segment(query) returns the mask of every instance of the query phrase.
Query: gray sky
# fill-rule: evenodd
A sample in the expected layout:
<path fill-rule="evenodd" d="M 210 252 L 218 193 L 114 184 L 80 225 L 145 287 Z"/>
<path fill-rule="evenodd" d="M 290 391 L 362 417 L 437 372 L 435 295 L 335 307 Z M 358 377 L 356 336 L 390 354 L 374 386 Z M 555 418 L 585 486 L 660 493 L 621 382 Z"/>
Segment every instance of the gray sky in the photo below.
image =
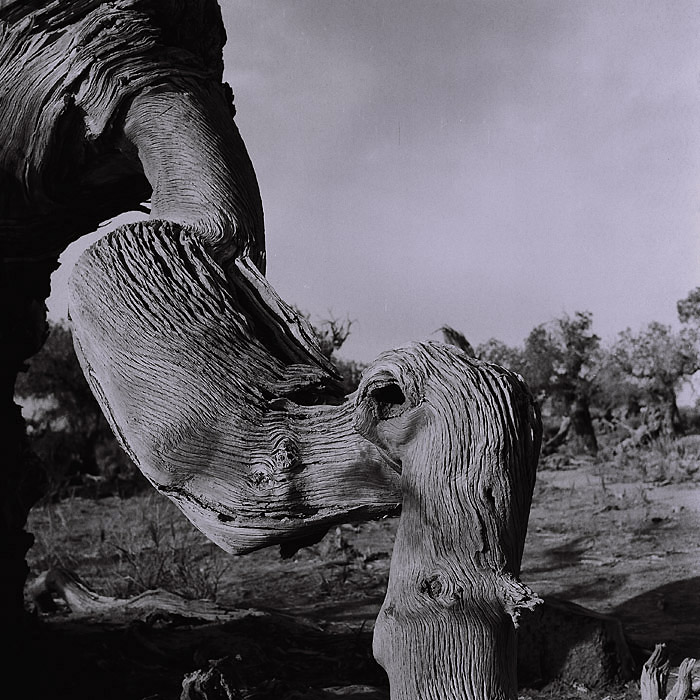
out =
<path fill-rule="evenodd" d="M 341 355 L 365 361 L 408 340 L 425 339 L 445 322 L 463 331 L 474 344 L 492 337 L 519 343 L 533 326 L 568 311 L 592 310 L 596 331 L 606 339 L 628 326 L 637 328 L 649 321 L 674 322 L 675 302 L 700 282 L 700 4 L 695 0 L 482 1 L 352 0 L 222 0 L 229 41 L 225 50 L 226 78 L 236 94 L 237 120 L 258 175 L 265 208 L 269 279 L 283 297 L 318 318 L 332 314 L 358 320 Z M 64 314 L 62 269 L 57 276 L 50 308 L 53 318 Z M 81 243 L 63 257 L 70 263 Z"/>

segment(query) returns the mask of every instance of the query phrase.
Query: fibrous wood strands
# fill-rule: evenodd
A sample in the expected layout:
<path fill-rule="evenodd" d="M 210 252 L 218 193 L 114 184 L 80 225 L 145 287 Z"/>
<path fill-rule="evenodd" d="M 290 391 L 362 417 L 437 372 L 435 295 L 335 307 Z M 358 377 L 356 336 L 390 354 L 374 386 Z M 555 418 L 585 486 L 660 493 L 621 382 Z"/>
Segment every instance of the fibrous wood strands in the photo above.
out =
<path fill-rule="evenodd" d="M 214 0 L 77 0 L 71 3 L 48 1 L 41 3 L 6 2 L 0 10 L 0 60 L 4 115 L 0 122 L 0 171 L 15 199 L 5 201 L 4 239 L 13 255 L 37 256 L 56 251 L 92 224 L 151 197 L 151 220 L 116 230 L 92 246 L 77 263 L 70 284 L 70 311 L 77 351 L 87 378 L 123 447 L 158 490 L 173 500 L 194 524 L 225 549 L 238 554 L 279 542 L 290 550 L 321 535 L 331 523 L 395 513 L 403 497 L 404 506 L 387 598 L 377 630 L 374 650 L 390 675 L 393 697 L 510 698 L 515 694 L 513 622 L 536 598 L 517 579 L 540 439 L 539 420 L 528 392 L 517 377 L 438 344 L 419 344 L 381 356 L 368 372 L 357 397 L 340 396 L 336 372 L 322 354 L 307 323 L 277 296 L 264 277 L 265 261 L 262 206 L 255 174 L 234 121 L 230 90 L 221 84 L 223 31 L 220 12 Z"/>
<path fill-rule="evenodd" d="M 516 697 L 514 626 L 522 609 L 530 609 L 540 601 L 518 578 L 541 435 L 539 416 L 528 390 L 517 376 L 498 367 L 475 360 L 451 345 L 419 344 L 386 353 L 368 368 L 359 387 L 356 420 L 357 429 L 379 447 L 401 474 L 403 507 L 392 558 L 387 595 L 374 628 L 374 654 L 390 677 L 392 699 L 443 698 L 503 699 Z"/>
<path fill-rule="evenodd" d="M 679 667 L 676 681 L 670 691 L 666 692 L 670 668 L 668 650 L 664 643 L 656 645 L 654 651 L 643 667 L 640 683 L 641 700 L 689 700 L 698 688 L 693 688 L 692 674 L 697 660 L 692 658 L 686 658 Z"/>

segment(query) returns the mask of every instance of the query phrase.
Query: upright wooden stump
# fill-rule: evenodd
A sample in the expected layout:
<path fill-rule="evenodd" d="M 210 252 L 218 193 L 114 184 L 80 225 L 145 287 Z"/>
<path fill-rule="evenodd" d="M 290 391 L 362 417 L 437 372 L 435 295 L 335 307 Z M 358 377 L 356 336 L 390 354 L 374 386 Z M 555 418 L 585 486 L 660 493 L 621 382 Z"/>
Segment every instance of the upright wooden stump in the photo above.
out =
<path fill-rule="evenodd" d="M 474 360 L 452 346 L 421 343 L 382 355 L 366 372 L 359 388 L 356 407 L 356 429 L 382 450 L 401 476 L 403 506 L 393 554 L 387 594 L 375 627 L 374 654 L 389 676 L 392 700 L 415 700 L 419 698 L 494 700 L 516 698 L 514 625 L 522 608 L 531 608 L 540 601 L 518 578 L 541 438 L 540 418 L 527 388 L 517 376 L 498 367 Z"/>

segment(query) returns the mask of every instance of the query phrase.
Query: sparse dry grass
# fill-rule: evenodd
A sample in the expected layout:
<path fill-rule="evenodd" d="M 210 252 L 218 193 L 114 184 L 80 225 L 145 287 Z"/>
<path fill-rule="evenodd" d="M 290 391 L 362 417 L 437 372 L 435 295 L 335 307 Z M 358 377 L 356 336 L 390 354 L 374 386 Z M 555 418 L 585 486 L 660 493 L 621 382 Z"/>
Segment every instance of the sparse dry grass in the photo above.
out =
<path fill-rule="evenodd" d="M 35 534 L 35 544 L 27 555 L 31 573 L 36 575 L 54 566 L 60 566 L 76 571 L 89 585 L 105 595 L 128 597 L 150 589 L 162 588 L 189 598 L 204 598 L 215 599 L 227 565 L 226 555 L 194 528 L 168 500 L 152 491 L 129 499 L 109 498 L 95 501 L 79 498 L 70 498 L 36 508 L 30 514 L 28 528 Z"/>

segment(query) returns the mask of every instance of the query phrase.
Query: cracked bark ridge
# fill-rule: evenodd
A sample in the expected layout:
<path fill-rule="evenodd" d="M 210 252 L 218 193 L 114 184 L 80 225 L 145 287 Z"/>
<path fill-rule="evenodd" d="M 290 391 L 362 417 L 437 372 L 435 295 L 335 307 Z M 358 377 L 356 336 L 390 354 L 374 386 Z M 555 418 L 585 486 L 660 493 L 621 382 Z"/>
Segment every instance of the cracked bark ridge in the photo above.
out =
<path fill-rule="evenodd" d="M 121 443 L 156 488 L 173 500 L 196 526 L 228 552 L 242 553 L 273 544 L 313 537 L 333 523 L 379 516 L 397 510 L 400 500 L 398 477 L 386 464 L 379 450 L 353 430 L 353 402 L 338 395 L 335 374 L 313 359 L 313 347 L 296 346 L 301 362 L 285 350 L 293 337 L 285 335 L 292 312 L 244 257 L 224 271 L 197 234 L 170 222 L 150 221 L 118 229 L 95 244 L 81 256 L 70 279 L 70 310 L 78 354 L 92 388 Z"/>
<path fill-rule="evenodd" d="M 383 354 L 365 372 L 357 394 L 356 429 L 379 447 L 401 477 L 403 505 L 392 558 L 387 594 L 375 626 L 373 651 L 389 676 L 392 700 L 423 698 L 494 700 L 516 699 L 515 656 L 515 625 L 519 614 L 540 601 L 518 578 L 541 438 L 540 417 L 529 391 L 517 375 L 471 358 L 455 347 L 427 342 Z"/>
<path fill-rule="evenodd" d="M 4 256 L 42 258 L 58 254 L 70 241 L 97 228 L 101 222 L 124 211 L 139 207 L 152 193 L 138 154 L 139 143 L 130 143 L 123 130 L 127 109 L 138 110 L 148 94 L 181 94 L 184 109 L 206 112 L 215 132 L 225 120 L 228 126 L 217 135 L 222 149 L 238 148 L 241 177 L 249 177 L 252 167 L 243 163 L 245 150 L 238 147 L 231 117 L 233 111 L 231 89 L 221 83 L 223 70 L 222 49 L 226 37 L 216 0 L 113 0 L 77 0 L 69 2 L 45 0 L 41 2 L 1 3 L 0 13 L 0 237 Z M 158 119 L 164 136 L 180 136 L 185 158 L 189 156 L 184 124 L 167 116 L 167 105 L 153 108 L 144 126 Z M 262 227 L 251 223 L 247 232 L 254 239 L 250 247 L 261 248 Z M 252 201 L 238 210 L 258 211 L 253 215 L 261 222 L 261 207 Z"/>
<path fill-rule="evenodd" d="M 224 255 L 246 254 L 259 269 L 264 269 L 262 209 L 253 171 L 232 118 L 234 113 L 230 88 L 222 82 L 225 33 L 217 0 L 35 0 L 5 0 L 0 3 L 0 320 L 6 357 L 0 382 L 0 414 L 7 429 L 0 501 L 0 560 L 6 574 L 1 585 L 0 616 L 9 630 L 23 614 L 24 557 L 33 537 L 24 531 L 28 509 L 42 494 L 41 470 L 28 447 L 19 408 L 12 402 L 15 378 L 26 360 L 40 348 L 46 331 L 45 306 L 51 274 L 64 247 L 123 211 L 140 209 L 155 188 L 155 204 L 168 216 L 201 228 L 201 234 Z M 211 201 L 215 186 L 202 170 L 202 156 L 210 158 L 213 148 L 224 154 L 210 167 L 224 187 L 232 179 L 231 168 L 237 171 L 241 185 L 220 197 L 229 219 L 215 206 L 194 213 L 190 199 L 183 195 L 180 205 L 167 205 L 168 188 L 156 180 L 154 189 L 143 170 L 151 172 L 154 121 L 161 128 L 160 138 L 180 139 L 180 174 L 162 170 L 171 181 L 182 182 L 188 172 L 202 178 L 203 201 Z M 141 128 L 133 125 L 139 111 L 144 112 Z M 203 150 L 193 151 L 190 145 L 201 138 Z M 124 125 L 131 116 L 129 138 Z"/>

